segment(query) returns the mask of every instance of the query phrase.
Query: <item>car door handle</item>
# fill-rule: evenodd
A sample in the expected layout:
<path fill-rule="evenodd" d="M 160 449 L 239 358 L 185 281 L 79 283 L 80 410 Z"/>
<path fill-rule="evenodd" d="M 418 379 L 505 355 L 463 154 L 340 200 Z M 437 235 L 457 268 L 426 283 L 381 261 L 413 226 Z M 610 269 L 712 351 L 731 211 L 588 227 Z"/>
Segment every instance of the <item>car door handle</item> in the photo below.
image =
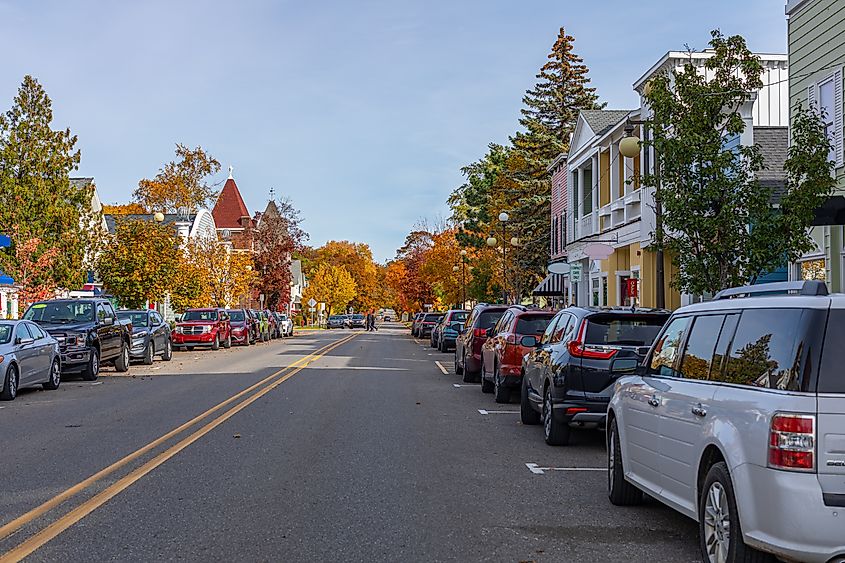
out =
<path fill-rule="evenodd" d="M 707 411 L 700 402 L 699 404 L 693 406 L 691 409 L 692 414 L 699 417 L 705 417 L 707 413 Z"/>
<path fill-rule="evenodd" d="M 657 395 L 654 395 L 648 399 L 648 404 L 653 407 L 657 408 L 660 404 L 660 400 Z"/>

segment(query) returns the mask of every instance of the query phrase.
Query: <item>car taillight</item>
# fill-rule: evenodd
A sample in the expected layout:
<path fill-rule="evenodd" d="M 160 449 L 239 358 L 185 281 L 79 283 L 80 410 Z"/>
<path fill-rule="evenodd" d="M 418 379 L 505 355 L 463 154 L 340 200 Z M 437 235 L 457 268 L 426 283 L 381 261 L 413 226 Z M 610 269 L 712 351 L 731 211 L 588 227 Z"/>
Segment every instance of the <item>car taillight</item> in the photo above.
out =
<path fill-rule="evenodd" d="M 768 467 L 779 469 L 801 471 L 815 471 L 815 447 L 816 419 L 814 415 L 783 414 L 776 414 L 772 419 L 770 427 L 768 455 Z"/>
<path fill-rule="evenodd" d="M 476 337 L 486 337 L 486 329 L 480 328 L 475 328 L 473 331 L 473 336 Z"/>
<path fill-rule="evenodd" d="M 617 353 L 617 349 L 604 349 L 588 348 L 584 343 L 587 321 L 583 320 L 576 339 L 568 343 L 567 347 L 570 355 L 580 358 L 606 360 L 611 358 Z"/>

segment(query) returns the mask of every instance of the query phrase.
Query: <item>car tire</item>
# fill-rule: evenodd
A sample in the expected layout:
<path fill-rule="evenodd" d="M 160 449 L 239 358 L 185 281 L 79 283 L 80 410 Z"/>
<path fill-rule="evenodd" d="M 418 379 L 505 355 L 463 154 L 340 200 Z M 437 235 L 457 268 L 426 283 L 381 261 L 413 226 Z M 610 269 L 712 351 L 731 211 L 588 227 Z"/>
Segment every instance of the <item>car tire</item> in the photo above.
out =
<path fill-rule="evenodd" d="M 223 343 L 223 347 L 227 349 L 230 349 L 232 345 L 231 334 L 227 337 L 227 338 L 225 342 Z"/>
<path fill-rule="evenodd" d="M 60 363 L 58 358 L 55 358 L 51 367 L 48 381 L 42 384 L 43 389 L 48 390 L 55 390 L 59 388 L 61 381 L 61 370 Z"/>
<path fill-rule="evenodd" d="M 19 380 L 16 366 L 10 365 L 6 371 L 3 390 L 0 394 L 0 400 L 7 401 L 11 401 L 15 399 L 17 394 Z"/>
<path fill-rule="evenodd" d="M 709 469 L 702 488 L 699 503 L 699 535 L 702 560 L 710 563 L 720 560 L 729 563 L 761 563 L 774 561 L 774 557 L 747 546 L 743 539 L 731 477 L 726 462 L 717 462 Z M 717 559 L 716 550 L 720 550 L 724 558 Z"/>
<path fill-rule="evenodd" d="M 129 370 L 130 360 L 129 352 L 129 348 L 124 341 L 123 343 L 122 341 L 120 354 L 115 360 L 114 364 L 116 372 L 125 372 Z"/>
<path fill-rule="evenodd" d="M 171 361 L 173 356 L 173 348 L 171 339 L 167 338 L 165 341 L 165 346 L 161 358 L 164 361 Z"/>
<path fill-rule="evenodd" d="M 511 397 L 511 389 L 506 386 L 502 382 L 498 364 L 496 364 L 494 368 L 493 381 L 494 390 L 493 388 L 495 403 L 504 404 L 510 403 Z"/>
<path fill-rule="evenodd" d="M 560 422 L 555 419 L 553 406 L 551 400 L 551 386 L 547 384 L 544 394 L 542 416 L 545 442 L 549 445 L 556 446 L 563 446 L 569 444 L 570 436 L 570 429 L 567 425 Z"/>
<path fill-rule="evenodd" d="M 494 389 L 494 385 L 492 381 L 488 380 L 486 376 L 487 375 L 484 367 L 483 358 L 482 359 L 482 364 L 480 376 L 481 382 L 481 388 L 482 392 L 488 394 L 493 393 Z"/>
<path fill-rule="evenodd" d="M 88 365 L 82 373 L 82 379 L 86 381 L 94 381 L 98 378 L 100 367 L 99 350 L 95 348 L 91 352 Z"/>
<path fill-rule="evenodd" d="M 144 356 L 141 362 L 145 365 L 152 365 L 154 360 L 155 351 L 154 350 L 154 345 L 152 341 L 150 341 L 147 346 L 145 350 Z"/>
<path fill-rule="evenodd" d="M 464 367 L 459 364 L 458 359 L 457 351 L 457 347 L 456 346 L 454 353 L 454 367 L 455 365 L 454 371 L 456 375 L 462 375 L 464 371 Z"/>
<path fill-rule="evenodd" d="M 643 492 L 625 479 L 617 421 L 613 419 L 608 431 L 607 457 L 608 461 L 608 497 L 611 503 L 618 506 L 628 506 L 640 504 L 643 499 Z"/>
<path fill-rule="evenodd" d="M 220 342 L 219 335 L 215 334 L 214 340 L 213 340 L 211 348 L 213 350 L 219 350 L 220 346 Z"/>
<path fill-rule="evenodd" d="M 528 397 L 527 379 L 523 372 L 521 390 L 520 413 L 521 421 L 523 425 L 538 425 L 541 421 L 540 415 L 532 406 Z"/>
<path fill-rule="evenodd" d="M 465 383 L 472 383 L 476 382 L 476 378 L 469 370 L 467 364 L 467 357 L 465 352 L 462 357 L 462 375 L 463 373 L 462 381 Z"/>

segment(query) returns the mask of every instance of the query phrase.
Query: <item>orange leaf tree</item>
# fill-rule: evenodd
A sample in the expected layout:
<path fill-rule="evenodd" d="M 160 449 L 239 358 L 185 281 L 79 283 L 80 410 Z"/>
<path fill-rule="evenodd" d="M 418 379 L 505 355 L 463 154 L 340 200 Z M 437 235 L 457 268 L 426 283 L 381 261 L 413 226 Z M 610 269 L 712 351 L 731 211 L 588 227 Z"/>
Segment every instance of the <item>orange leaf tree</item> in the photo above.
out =
<path fill-rule="evenodd" d="M 199 208 L 206 207 L 215 195 L 215 190 L 207 182 L 208 177 L 219 171 L 220 163 L 199 146 L 193 149 L 181 144 L 176 144 L 177 160 L 167 163 L 153 179 L 142 179 L 133 194 L 135 202 L 145 209 L 154 212 L 167 212 L 174 213 L 183 208 L 193 211 Z"/>

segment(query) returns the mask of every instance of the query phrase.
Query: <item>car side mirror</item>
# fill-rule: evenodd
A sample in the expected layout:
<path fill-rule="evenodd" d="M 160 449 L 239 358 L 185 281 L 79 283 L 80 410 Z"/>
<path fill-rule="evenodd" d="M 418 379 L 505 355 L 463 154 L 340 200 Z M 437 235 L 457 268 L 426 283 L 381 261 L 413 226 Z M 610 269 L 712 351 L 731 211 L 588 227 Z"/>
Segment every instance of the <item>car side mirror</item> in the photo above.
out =
<path fill-rule="evenodd" d="M 21 345 L 21 346 L 30 344 L 34 342 L 34 338 L 25 338 L 17 337 L 15 341 L 17 345 Z"/>
<path fill-rule="evenodd" d="M 112 326 L 114 323 L 114 318 L 112 317 L 104 317 L 102 323 L 106 326 Z"/>
<path fill-rule="evenodd" d="M 612 376 L 632 375 L 637 373 L 639 366 L 639 362 L 635 359 L 616 359 L 611 362 L 610 371 Z"/>
<path fill-rule="evenodd" d="M 533 348 L 537 346 L 539 342 L 536 336 L 527 335 L 522 337 L 520 344 L 525 347 Z"/>

